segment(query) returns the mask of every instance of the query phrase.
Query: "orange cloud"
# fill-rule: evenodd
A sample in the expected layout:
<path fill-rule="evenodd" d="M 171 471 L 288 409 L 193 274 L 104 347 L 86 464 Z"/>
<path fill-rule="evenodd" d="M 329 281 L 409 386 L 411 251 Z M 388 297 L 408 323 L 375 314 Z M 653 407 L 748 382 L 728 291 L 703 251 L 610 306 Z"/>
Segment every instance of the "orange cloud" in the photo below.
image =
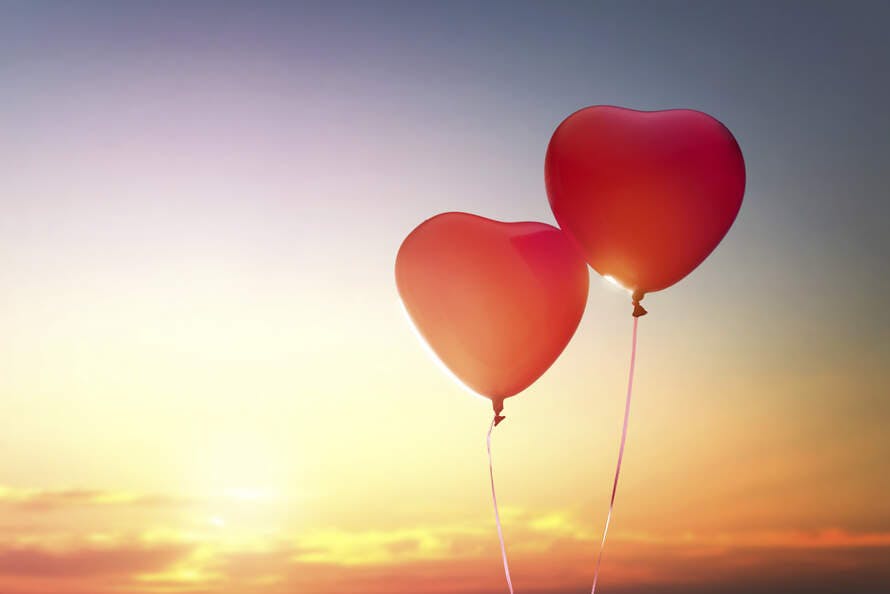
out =
<path fill-rule="evenodd" d="M 144 546 L 137 544 L 128 544 L 123 546 L 101 547 L 85 547 L 64 551 L 53 551 L 32 547 L 23 548 L 13 547 L 0 550 L 0 575 L 20 577 L 25 576 L 46 578 L 48 577 L 59 578 L 124 575 L 165 567 L 188 552 L 190 547 L 184 545 Z"/>
<path fill-rule="evenodd" d="M 503 589 L 503 576 L 492 518 L 487 515 L 474 521 L 424 524 L 394 529 L 309 528 L 265 534 L 235 531 L 205 522 L 189 526 L 133 524 L 108 533 L 91 533 L 92 524 L 60 531 L 56 526 L 40 525 L 16 533 L 0 532 L 0 592 L 74 594 L 182 592 L 216 594 L 250 594 L 292 592 L 311 594 L 341 594 L 348 591 L 369 594 L 479 594 Z M 778 530 L 711 533 L 640 533 L 615 531 L 609 543 L 603 568 L 602 587 L 610 592 L 701 593 L 717 591 L 733 593 L 792 592 L 804 583 L 813 591 L 870 591 L 858 586 L 890 582 L 890 532 L 857 532 L 835 528 L 815 531 Z M 513 577 L 519 592 L 552 594 L 584 591 L 589 586 L 600 532 L 565 509 L 539 513 L 508 507 L 503 515 Z M 142 496 L 115 497 L 99 491 L 17 492 L 4 491 L 4 501 L 31 518 L 34 501 L 51 502 L 73 516 L 86 506 L 141 504 Z M 151 521 L 155 514 L 147 517 L 126 514 L 136 522 Z M 236 505 L 258 505 L 256 498 L 242 499 Z M 161 498 L 166 502 L 180 501 L 176 498 Z"/>

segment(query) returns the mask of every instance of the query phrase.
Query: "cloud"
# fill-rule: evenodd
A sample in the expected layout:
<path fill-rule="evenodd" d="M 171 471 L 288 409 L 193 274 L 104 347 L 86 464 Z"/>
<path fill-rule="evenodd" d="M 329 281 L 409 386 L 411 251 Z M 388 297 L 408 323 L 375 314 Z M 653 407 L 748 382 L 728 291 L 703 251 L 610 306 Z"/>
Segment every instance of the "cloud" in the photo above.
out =
<path fill-rule="evenodd" d="M 293 561 L 305 563 L 328 563 L 347 566 L 362 565 L 380 565 L 423 560 L 443 559 L 463 556 L 460 548 L 453 546 L 456 540 L 479 538 L 488 534 L 482 527 L 444 525 L 392 530 L 350 531 L 331 529 L 310 532 L 296 538 Z"/>
<path fill-rule="evenodd" d="M 477 520 L 454 523 L 430 523 L 391 529 L 345 529 L 332 527 L 265 534 L 232 531 L 228 529 L 131 526 L 129 533 L 31 533 L 0 540 L 0 592 L 52 592 L 56 594 L 109 594 L 113 592 L 205 592 L 209 594 L 251 594 L 289 592 L 330 594 L 359 590 L 363 594 L 477 594 L 503 589 L 503 575 L 493 521 L 487 514 Z M 648 533 L 615 531 L 610 539 L 603 566 L 602 587 L 617 594 L 643 590 L 655 594 L 701 593 L 760 594 L 795 592 L 806 583 L 812 592 L 851 591 L 867 594 L 875 584 L 890 583 L 890 532 L 854 532 L 835 527 L 814 531 L 781 530 L 714 533 Z M 513 508 L 504 511 L 504 526 L 514 581 L 521 592 L 554 594 L 583 591 L 588 588 L 601 533 L 567 510 L 533 513 Z M 69 501 L 69 505 L 99 505 L 94 492 L 57 492 L 54 501 Z"/>
<path fill-rule="evenodd" d="M 49 490 L 21 489 L 0 486 L 0 506 L 11 506 L 19 509 L 42 512 L 73 506 L 101 506 L 105 505 L 159 507 L 179 506 L 188 503 L 188 499 L 177 497 L 153 494 L 139 494 L 122 491 L 110 491 L 83 489 Z"/>
<path fill-rule="evenodd" d="M 55 551 L 34 547 L 11 547 L 0 550 L 0 576 L 27 576 L 45 578 L 63 578 L 125 575 L 163 568 L 189 552 L 189 547 L 181 545 L 152 546 L 148 547 L 133 543 L 125 545 L 106 547 L 84 547 L 63 551 Z"/>
<path fill-rule="evenodd" d="M 644 591 L 660 594 L 727 592 L 753 594 L 803 591 L 800 585 L 807 584 L 813 592 L 847 591 L 870 592 L 890 579 L 890 533 L 862 533 L 833 529 L 809 532 L 790 531 L 695 534 L 622 534 L 619 530 L 609 542 L 602 581 L 603 587 L 618 593 Z M 329 594 L 359 590 L 364 594 L 477 594 L 503 589 L 503 576 L 495 532 L 488 517 L 477 524 L 417 526 L 409 529 L 364 531 L 327 530 L 299 535 L 276 551 L 243 556 L 234 550 L 217 558 L 213 567 L 230 592 L 267 592 L 269 584 L 277 584 L 280 590 Z M 600 534 L 583 528 L 567 511 L 532 514 L 513 510 L 505 527 L 514 583 L 525 592 L 544 594 L 577 593 L 589 587 Z"/>

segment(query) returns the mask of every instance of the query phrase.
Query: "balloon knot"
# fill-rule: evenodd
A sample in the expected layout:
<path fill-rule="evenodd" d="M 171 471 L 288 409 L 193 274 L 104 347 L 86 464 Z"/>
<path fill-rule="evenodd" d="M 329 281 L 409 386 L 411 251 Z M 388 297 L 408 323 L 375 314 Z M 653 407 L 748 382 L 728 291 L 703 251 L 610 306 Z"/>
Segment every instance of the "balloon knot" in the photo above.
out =
<path fill-rule="evenodd" d="M 644 298 L 644 294 L 637 291 L 635 291 L 632 296 L 632 303 L 634 306 L 633 317 L 640 317 L 645 315 L 648 313 L 646 309 L 641 306 L 640 301 Z"/>
<path fill-rule="evenodd" d="M 503 398 L 493 398 L 492 403 L 495 416 L 494 417 L 494 426 L 498 426 L 497 425 L 506 418 L 500 414 L 503 410 Z"/>

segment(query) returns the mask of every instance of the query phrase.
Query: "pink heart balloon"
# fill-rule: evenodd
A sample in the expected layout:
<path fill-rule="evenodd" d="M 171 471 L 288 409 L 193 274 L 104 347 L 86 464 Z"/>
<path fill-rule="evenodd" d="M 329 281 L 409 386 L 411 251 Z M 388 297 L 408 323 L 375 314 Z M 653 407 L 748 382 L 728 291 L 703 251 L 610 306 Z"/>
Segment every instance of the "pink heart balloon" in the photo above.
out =
<path fill-rule="evenodd" d="M 582 248 L 590 265 L 601 274 L 610 276 L 639 296 L 669 287 L 689 274 L 714 250 L 730 228 L 740 208 L 745 186 L 745 166 L 740 148 L 730 131 L 712 116 L 694 110 L 676 110 L 645 112 L 609 106 L 594 106 L 580 110 L 564 120 L 551 137 L 545 161 L 546 187 L 552 210 L 562 229 L 573 236 Z"/>
<path fill-rule="evenodd" d="M 542 375 L 559 356 L 576 330 L 585 308 L 588 288 L 588 272 L 583 257 L 565 234 L 553 226 L 534 222 L 504 223 L 469 214 L 453 212 L 441 214 L 424 222 L 408 235 L 398 252 L 395 269 L 398 291 L 409 315 L 422 336 L 442 362 L 469 388 L 493 401 L 496 412 L 500 412 L 504 399 L 522 391 Z"/>

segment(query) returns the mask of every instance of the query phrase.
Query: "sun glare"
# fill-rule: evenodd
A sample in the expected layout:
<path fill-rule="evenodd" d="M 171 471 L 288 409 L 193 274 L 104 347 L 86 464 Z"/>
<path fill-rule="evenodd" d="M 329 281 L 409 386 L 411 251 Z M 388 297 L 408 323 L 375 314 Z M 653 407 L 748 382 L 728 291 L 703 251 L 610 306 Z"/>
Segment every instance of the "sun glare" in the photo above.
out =
<path fill-rule="evenodd" d="M 224 495 L 228 498 L 241 501 L 258 501 L 272 499 L 273 497 L 272 493 L 261 489 L 239 488 L 230 488 L 224 490 Z"/>

